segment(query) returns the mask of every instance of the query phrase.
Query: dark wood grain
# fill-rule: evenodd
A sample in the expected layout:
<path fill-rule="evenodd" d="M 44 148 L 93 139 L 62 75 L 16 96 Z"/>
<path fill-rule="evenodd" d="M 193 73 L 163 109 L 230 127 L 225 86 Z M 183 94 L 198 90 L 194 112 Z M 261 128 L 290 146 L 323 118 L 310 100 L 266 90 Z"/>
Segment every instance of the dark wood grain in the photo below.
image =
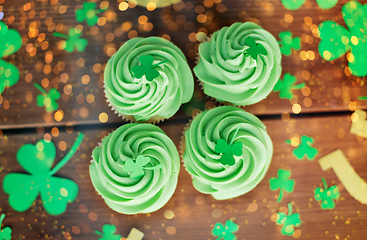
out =
<path fill-rule="evenodd" d="M 99 33 L 92 35 L 90 26 L 75 21 L 75 10 L 83 1 L 62 0 L 18 1 L 0 0 L 0 8 L 4 13 L 4 22 L 21 33 L 24 44 L 19 51 L 4 59 L 18 66 L 22 76 L 16 85 L 5 90 L 0 97 L 0 186 L 9 172 L 24 172 L 15 159 L 18 149 L 25 143 L 35 143 L 45 136 L 51 136 L 57 147 L 57 163 L 71 147 L 79 131 L 87 135 L 80 148 L 72 159 L 56 175 L 74 180 L 80 188 L 77 200 L 69 205 L 65 213 L 59 216 L 50 216 L 43 208 L 40 199 L 25 213 L 14 212 L 9 205 L 7 195 L 0 189 L 0 212 L 7 214 L 3 224 L 13 229 L 13 239 L 98 239 L 95 230 L 101 231 L 104 224 L 113 224 L 117 226 L 117 233 L 126 237 L 133 226 L 145 233 L 145 239 L 217 239 L 210 234 L 215 223 L 232 219 L 241 227 L 236 235 L 238 239 L 255 240 L 289 238 L 280 234 L 281 227 L 275 224 L 274 217 L 278 211 L 286 211 L 287 203 L 292 203 L 294 211 L 300 214 L 302 222 L 299 239 L 365 239 L 367 219 L 365 213 L 367 207 L 354 199 L 344 188 L 332 170 L 323 172 L 318 162 L 320 158 L 340 148 L 362 179 L 367 179 L 365 159 L 366 140 L 349 133 L 351 122 L 350 112 L 357 108 L 367 110 L 367 102 L 357 100 L 358 96 L 366 95 L 365 79 L 346 75 L 345 68 L 348 63 L 345 56 L 332 62 L 323 61 L 318 54 L 319 38 L 310 30 L 326 20 L 334 20 L 345 27 L 340 10 L 347 0 L 340 0 L 334 8 L 324 11 L 318 7 L 315 0 L 307 0 L 304 6 L 295 11 L 286 10 L 279 0 L 260 1 L 256 0 L 226 0 L 218 1 L 187 0 L 172 7 L 150 11 L 138 6 L 120 12 L 118 1 L 109 1 L 109 10 L 100 16 L 115 15 L 102 26 L 97 26 Z M 278 38 L 279 32 L 290 30 L 294 36 L 302 36 L 302 48 L 289 57 L 283 56 L 282 61 L 283 74 L 288 73 L 297 76 L 297 83 L 305 82 L 307 89 L 293 91 L 295 96 L 292 100 L 280 99 L 278 93 L 272 92 L 265 100 L 244 109 L 259 116 L 263 121 L 274 144 L 274 156 L 269 171 L 262 182 L 252 191 L 240 197 L 220 202 L 193 189 L 190 175 L 181 167 L 177 189 L 170 201 L 161 209 L 154 213 L 129 216 L 117 213 L 110 209 L 95 191 L 91 183 L 88 171 L 92 149 L 109 133 L 126 122 L 113 113 L 107 104 L 103 91 L 103 68 L 109 58 L 107 51 L 108 47 L 118 48 L 136 32 L 141 37 L 168 35 L 171 41 L 183 51 L 191 68 L 195 66 L 198 41 L 190 42 L 189 35 L 201 31 L 210 34 L 237 21 L 251 21 L 259 24 Z M 185 125 L 198 110 L 214 106 L 217 102 L 205 96 L 196 81 L 194 101 L 183 106 L 175 116 L 159 124 L 179 149 L 181 134 Z M 59 32 L 67 33 L 68 29 L 80 24 L 83 28 L 83 35 L 89 42 L 85 52 L 68 53 L 57 47 L 61 38 L 52 36 L 57 23 Z M 36 96 L 41 93 L 33 86 L 44 82 L 47 90 L 54 86 L 64 95 L 58 102 L 63 114 L 61 121 L 56 121 L 53 113 L 46 113 L 44 108 L 36 106 Z M 322 210 L 313 197 L 315 188 L 321 186 L 321 177 L 325 177 L 328 183 L 338 185 L 341 195 L 334 210 Z M 306 135 L 315 138 L 314 146 L 320 151 L 313 161 L 298 161 L 292 153 L 293 147 L 284 141 Z M 282 202 L 277 203 L 278 192 L 269 190 L 269 178 L 276 177 L 278 168 L 290 170 L 296 183 L 294 192 L 285 194 Z M 106 39 L 107 33 L 114 33 L 127 21 L 131 21 L 131 28 L 116 37 L 109 43 Z M 144 14 L 153 25 L 152 30 L 146 32 L 138 20 Z M 40 41 L 30 35 L 31 26 L 35 26 L 39 34 L 45 34 L 45 39 Z M 316 54 L 313 60 L 301 60 L 301 51 L 312 51 Z M 202 13 L 212 18 L 203 23 L 197 22 L 197 16 Z M 301 106 L 300 115 L 293 115 L 292 107 L 295 103 Z M 99 115 L 104 112 L 108 114 L 108 123 L 100 123 Z M 168 219 L 163 215 L 168 209 L 174 212 L 174 219 Z M 69 147 L 63 152 L 58 146 L 62 140 Z M 89 104 L 86 100 L 87 94 L 93 94 L 95 100 Z M 67 6 L 67 11 L 63 14 L 58 13 L 61 6 Z M 167 231 L 167 227 L 174 227 L 176 232 L 170 235 Z M 52 53 L 52 62 L 47 63 L 45 56 Z M 81 79 L 87 74 L 91 79 L 84 84 Z M 33 45 L 37 52 L 34 56 L 29 51 Z M 306 17 L 312 18 L 312 24 L 306 25 Z M 45 41 L 49 42 L 47 48 L 40 44 Z M 51 71 L 47 73 L 45 65 L 50 65 Z M 81 58 L 85 60 L 83 66 L 77 60 Z M 71 86 L 70 94 L 66 96 L 67 88 Z M 92 221 L 94 213 L 98 220 Z"/>
<path fill-rule="evenodd" d="M 0 129 L 8 128 L 64 125 L 68 123 L 77 124 L 100 123 L 98 116 L 103 112 L 108 114 L 109 122 L 121 122 L 122 120 L 112 112 L 106 101 L 103 91 L 103 68 L 109 58 L 106 53 L 108 45 L 117 48 L 129 39 L 129 31 L 134 30 L 141 37 L 169 35 L 172 42 L 178 46 L 185 54 L 191 67 L 195 66 L 196 49 L 199 43 L 189 41 L 189 34 L 204 30 L 209 35 L 224 26 L 228 26 L 234 22 L 252 21 L 259 24 L 278 38 L 279 32 L 290 30 L 296 36 L 302 36 L 302 49 L 293 53 L 290 57 L 282 56 L 283 73 L 289 73 L 297 77 L 297 83 L 305 82 L 310 91 L 294 90 L 295 96 L 291 101 L 279 98 L 278 93 L 272 93 L 264 100 L 257 104 L 244 108 L 257 115 L 278 114 L 285 112 L 292 113 L 292 105 L 298 103 L 301 107 L 301 113 L 318 112 L 345 111 L 356 107 L 367 108 L 366 101 L 358 101 L 357 97 L 366 95 L 365 79 L 345 76 L 344 69 L 347 65 L 345 57 L 330 63 L 321 59 L 317 51 L 319 41 L 310 30 L 310 26 L 305 24 L 305 17 L 312 18 L 313 28 L 324 20 L 333 19 L 344 26 L 339 10 L 346 0 L 339 1 L 338 5 L 331 10 L 323 11 L 318 8 L 314 0 L 310 0 L 298 11 L 287 11 L 278 0 L 261 3 L 256 1 L 224 1 L 211 7 L 203 7 L 203 1 L 191 1 L 193 8 L 188 10 L 177 7 L 172 7 L 150 11 L 138 6 L 122 12 L 118 8 L 118 2 L 110 2 L 109 14 L 116 14 L 115 18 L 99 28 L 97 35 L 91 35 L 89 26 L 84 23 L 78 23 L 75 19 L 75 7 L 81 5 L 82 1 L 58 1 L 52 6 L 48 1 L 32 2 L 32 9 L 36 14 L 32 19 L 28 19 L 29 11 L 24 12 L 23 7 L 27 0 L 20 0 L 15 2 L 7 1 L 2 4 L 5 15 L 4 22 L 8 22 L 9 16 L 14 16 L 14 20 L 8 27 L 19 30 L 24 39 L 23 49 L 6 59 L 18 66 L 21 71 L 21 78 L 15 86 L 4 91 L 1 101 L 7 103 L 0 108 Z M 77 52 L 69 53 L 56 47 L 61 39 L 53 36 L 54 29 L 46 25 L 46 18 L 51 18 L 54 25 L 63 24 L 63 28 L 57 29 L 64 33 L 79 24 L 83 27 L 83 36 L 90 41 L 84 53 Z M 36 96 L 41 93 L 33 87 L 35 83 L 41 84 L 45 77 L 49 82 L 46 88 L 55 87 L 64 95 L 58 102 L 64 115 L 60 122 L 55 120 L 54 113 L 47 114 L 44 108 L 36 106 Z M 45 40 L 50 44 L 44 51 L 37 39 L 28 37 L 32 22 L 40 23 L 36 30 L 45 35 Z M 123 22 L 131 22 L 131 29 L 114 38 L 112 42 L 106 42 L 106 35 L 121 27 Z M 195 11 L 195 6 L 201 6 L 206 14 L 213 19 L 200 24 L 196 18 L 200 14 Z M 137 21 L 144 14 L 153 25 L 153 29 L 147 33 Z M 45 56 L 48 51 L 53 52 L 53 61 L 48 64 L 52 69 L 50 73 L 44 73 Z M 300 51 L 313 51 L 316 59 L 303 61 L 300 57 Z M 33 58 L 26 50 L 27 44 L 32 44 L 38 52 Z M 173 118 L 187 117 L 186 111 L 181 110 Z M 86 100 L 87 94 L 93 94 L 95 100 L 90 104 Z M 87 74 L 90 78 L 89 83 L 83 84 L 80 79 Z M 286 13 L 294 19 L 290 24 L 284 21 Z M 60 6 L 68 6 L 66 13 L 59 15 Z M 85 59 L 84 66 L 78 67 L 77 60 L 81 58 Z M 71 93 L 67 96 L 64 89 L 67 85 L 72 87 Z M 101 65 L 96 74 L 93 69 L 96 63 Z M 47 11 L 47 15 L 41 19 L 40 14 L 42 10 Z M 183 18 L 187 21 L 177 23 L 177 19 Z M 32 80 L 26 78 L 28 73 L 32 74 Z M 167 16 L 171 17 L 171 21 L 165 20 Z M 196 88 L 201 95 L 198 84 Z M 305 107 L 305 97 L 307 102 Z"/>
<path fill-rule="evenodd" d="M 280 233 L 280 228 L 271 220 L 272 214 L 284 209 L 290 201 L 293 205 L 294 210 L 300 214 L 302 222 L 300 239 L 335 239 L 336 233 L 342 240 L 349 235 L 353 239 L 364 239 L 366 219 L 364 213 L 367 208 L 351 197 L 341 184 L 333 171 L 323 172 L 318 163 L 319 158 L 340 148 L 361 177 L 367 179 L 367 174 L 364 153 L 367 142 L 349 133 L 350 123 L 350 115 L 290 119 L 287 123 L 279 119 L 267 119 L 263 120 L 274 143 L 274 154 L 271 166 L 264 180 L 252 191 L 240 197 L 223 201 L 214 200 L 210 195 L 201 194 L 193 188 L 189 174 L 181 167 L 177 189 L 170 201 L 161 209 L 149 215 L 141 214 L 130 216 L 117 213 L 109 209 L 91 185 L 88 170 L 92 148 L 101 140 L 101 136 L 114 129 L 84 130 L 80 128 L 71 133 L 62 132 L 59 136 L 52 139 L 57 146 L 60 141 L 68 142 L 68 149 L 76 137 L 79 130 L 86 134 L 86 138 L 72 160 L 56 175 L 72 179 L 81 187 L 77 201 L 69 204 L 66 212 L 59 216 L 50 216 L 43 209 L 42 205 L 38 203 L 24 213 L 18 213 L 11 209 L 7 201 L 8 196 L 2 192 L 0 199 L 2 204 L 1 211 L 7 213 L 5 224 L 11 226 L 17 239 L 23 236 L 27 239 L 45 238 L 45 235 L 59 239 L 68 231 L 73 239 L 97 239 L 94 230 L 100 230 L 105 223 L 116 223 L 118 233 L 125 237 L 133 226 L 145 233 L 145 239 L 215 239 L 211 234 L 211 230 L 216 222 L 224 222 L 231 217 L 240 227 L 237 235 L 239 239 L 285 239 Z M 2 170 L 0 174 L 0 185 L 4 176 L 10 172 L 24 172 L 15 161 L 15 151 L 26 142 L 34 143 L 41 139 L 46 132 L 42 134 L 6 134 L 0 140 Z M 335 210 L 321 210 L 318 202 L 313 199 L 314 188 L 321 186 L 321 177 L 325 177 L 328 183 L 338 185 L 341 191 L 341 199 L 337 201 Z M 284 141 L 295 136 L 304 134 L 315 138 L 314 146 L 320 151 L 314 161 L 307 160 L 299 161 L 292 154 L 293 147 Z M 296 183 L 294 192 L 285 194 L 281 203 L 276 203 L 277 193 L 269 190 L 269 177 L 275 177 L 279 168 L 291 170 L 291 177 Z M 178 147 L 180 142 L 182 128 L 176 124 L 165 123 L 161 127 Z M 172 210 L 176 216 L 170 220 L 164 217 L 165 210 Z M 176 230 L 176 234 L 170 235 L 165 230 L 172 225 Z M 218 218 L 211 215 L 216 208 L 223 212 Z M 56 162 L 67 152 L 58 149 Z M 88 216 L 90 212 L 94 212 L 98 219 L 92 222 Z M 253 212 L 249 211 L 249 205 L 256 202 L 257 209 Z M 80 234 L 74 234 L 71 229 L 75 225 L 81 230 Z M 81 213 L 79 209 L 83 205 L 88 209 L 88 213 Z M 204 205 L 197 205 L 201 202 L 205 201 Z M 4 151 L 10 148 L 14 151 Z"/>

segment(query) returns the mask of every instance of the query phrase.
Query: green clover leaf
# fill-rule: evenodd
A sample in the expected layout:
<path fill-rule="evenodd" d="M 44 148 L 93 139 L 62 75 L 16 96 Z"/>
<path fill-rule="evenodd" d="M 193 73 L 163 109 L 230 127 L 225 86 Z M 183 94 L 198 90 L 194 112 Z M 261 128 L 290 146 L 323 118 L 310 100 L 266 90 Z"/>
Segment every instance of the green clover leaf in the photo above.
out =
<path fill-rule="evenodd" d="M 265 66 L 266 66 L 266 64 L 264 60 L 262 59 L 260 55 L 267 55 L 267 51 L 263 46 L 263 45 L 256 43 L 255 39 L 251 37 L 249 37 L 245 39 L 245 44 L 249 47 L 245 50 L 244 54 L 249 54 L 256 62 L 258 57 L 262 60 Z"/>
<path fill-rule="evenodd" d="M 280 169 L 279 169 L 277 173 L 278 174 L 278 178 L 273 178 L 275 177 L 270 178 L 269 182 L 270 184 L 270 190 L 274 191 L 278 189 L 278 187 L 280 191 L 279 194 L 277 201 L 280 202 L 282 199 L 283 195 L 283 191 L 285 191 L 289 193 L 293 192 L 294 188 L 295 181 L 289 178 L 291 174 L 291 172 L 286 170 Z"/>
<path fill-rule="evenodd" d="M 335 206 L 335 204 L 333 200 L 335 200 L 339 199 L 340 195 L 339 191 L 337 186 L 332 186 L 328 188 L 327 184 L 324 178 L 322 178 L 323 186 L 324 184 L 324 189 L 319 187 L 315 189 L 314 198 L 318 201 L 322 201 L 321 204 L 321 208 L 325 210 L 328 209 L 333 209 Z"/>
<path fill-rule="evenodd" d="M 160 76 L 159 72 L 155 69 L 153 68 L 161 64 L 168 62 L 168 60 L 162 61 L 157 64 L 153 65 L 154 59 L 151 55 L 141 55 L 139 58 L 139 62 L 143 65 L 136 65 L 132 67 L 132 71 L 134 75 L 135 78 L 139 79 L 143 77 L 145 75 L 147 80 L 150 81 L 152 81 L 159 76 Z"/>
<path fill-rule="evenodd" d="M 129 173 L 130 177 L 130 178 L 135 179 L 144 176 L 145 174 L 144 170 L 153 170 L 161 168 L 163 166 L 160 164 L 153 167 L 144 167 L 149 163 L 151 163 L 150 158 L 145 156 L 139 155 L 136 159 L 135 163 L 132 159 L 127 159 L 124 166 L 122 170 L 125 172 Z"/>
<path fill-rule="evenodd" d="M 15 173 L 10 173 L 6 175 L 3 181 L 3 188 L 5 193 L 9 194 L 9 205 L 15 210 L 20 212 L 27 211 L 40 193 L 44 209 L 51 215 L 57 215 L 66 211 L 67 204 L 75 200 L 78 193 L 78 186 L 74 181 L 67 179 L 52 176 L 63 167 L 71 158 L 83 140 L 84 135 L 80 134 L 70 150 L 60 162 L 51 170 L 56 154 L 56 148 L 53 142 L 44 140 L 40 140 L 36 145 L 28 144 L 23 145 L 18 151 L 16 157 L 20 165 L 31 174 Z"/>
<path fill-rule="evenodd" d="M 36 84 L 35 83 L 35 87 L 43 93 L 39 95 L 37 95 L 37 105 L 40 107 L 45 107 L 47 112 L 52 112 L 58 109 L 58 103 L 55 101 L 59 99 L 61 95 L 57 90 L 58 89 L 53 88 L 47 93 L 40 85 Z"/>
<path fill-rule="evenodd" d="M 348 30 L 342 26 L 332 21 L 328 21 L 322 22 L 319 26 L 319 31 L 321 40 L 319 46 L 319 53 L 325 60 L 330 61 L 337 59 L 346 53 L 350 51 L 348 55 L 348 65 L 351 72 L 354 76 L 362 77 L 367 75 L 367 70 L 366 66 L 367 62 L 367 57 L 365 53 L 367 50 L 367 35 L 366 37 L 367 25 L 365 24 L 367 17 L 367 9 L 366 4 L 362 6 L 359 2 L 353 1 L 348 1 L 342 8 L 342 15 L 348 29 Z"/>
<path fill-rule="evenodd" d="M 238 225 L 231 220 L 230 219 L 226 221 L 225 225 L 224 227 L 222 223 L 216 223 L 212 231 L 212 233 L 214 236 L 218 236 L 219 237 L 215 240 L 225 239 L 223 240 L 232 240 L 236 239 L 236 237 L 233 233 L 237 232 L 238 230 Z"/>
<path fill-rule="evenodd" d="M 306 1 L 307 0 L 281 0 L 282 3 L 284 7 L 290 10 L 296 10 L 300 8 Z M 325 10 L 330 9 L 335 6 L 338 2 L 338 0 L 316 0 L 317 3 L 320 8 Z"/>
<path fill-rule="evenodd" d="M 92 2 L 84 2 L 83 4 L 83 8 L 76 11 L 76 20 L 79 22 L 87 21 L 87 25 L 89 26 L 93 26 L 96 24 L 97 24 L 99 16 L 98 18 L 97 14 L 98 14 L 108 9 L 104 9 L 96 10 L 96 3 Z"/>
<path fill-rule="evenodd" d="M 273 89 L 274 93 L 275 92 L 281 91 L 279 92 L 279 96 L 281 99 L 285 99 L 283 98 L 289 99 L 289 100 L 293 98 L 293 94 L 291 90 L 294 89 L 302 89 L 305 85 L 305 83 L 297 84 L 299 85 L 294 85 L 294 84 L 296 81 L 296 77 L 291 75 L 288 73 L 287 72 L 284 76 L 284 80 L 279 79 L 275 85 Z"/>
<path fill-rule="evenodd" d="M 302 137 L 301 135 L 300 143 L 297 148 L 296 147 L 293 151 L 293 155 L 299 160 L 303 160 L 306 156 L 308 160 L 312 161 L 317 154 L 318 152 L 319 151 L 315 148 L 310 146 L 314 143 L 314 139 L 305 135 L 303 135 Z M 287 143 L 291 143 L 290 139 L 285 142 Z"/>
<path fill-rule="evenodd" d="M 22 40 L 21 36 L 18 31 L 12 29 L 8 29 L 7 25 L 0 20 L 0 58 L 6 57 L 16 52 L 21 48 L 22 44 Z M 20 74 L 18 68 L 12 64 L 0 59 L 0 93 L 1 95 L 5 88 L 10 87 L 16 84 L 19 80 Z"/>
<path fill-rule="evenodd" d="M 299 227 L 301 224 L 300 215 L 297 213 L 292 214 L 292 206 L 289 202 L 288 205 L 288 215 L 284 214 L 286 213 L 279 212 L 277 215 L 277 217 L 276 224 L 281 225 L 283 225 L 281 229 L 281 233 L 284 235 L 292 235 L 294 231 L 294 227 Z"/>
<path fill-rule="evenodd" d="M 103 233 L 100 232 L 96 230 L 95 233 L 98 235 L 103 236 L 97 240 L 120 240 L 122 238 L 121 235 L 117 234 L 115 234 L 116 230 L 116 226 L 107 224 L 106 223 L 103 227 Z"/>
<path fill-rule="evenodd" d="M 0 230 L 0 240 L 9 240 L 13 237 L 11 235 L 12 233 L 12 229 L 9 227 L 5 227 L 5 228 Z M 0 229 L 2 224 L 2 223 L 5 217 L 5 214 L 2 214 L 0 218 Z"/>
<path fill-rule="evenodd" d="M 290 31 L 286 31 L 284 32 L 280 32 L 279 34 L 279 38 L 282 40 L 277 42 L 280 46 L 281 53 L 286 56 L 290 56 L 292 52 L 291 49 L 300 50 L 301 48 L 300 39 L 301 38 L 297 37 L 292 38 L 292 34 Z"/>
<path fill-rule="evenodd" d="M 88 44 L 88 41 L 85 39 L 80 37 L 82 33 L 82 32 L 77 31 L 75 28 L 71 28 L 68 33 L 69 35 L 70 36 L 63 34 L 57 32 L 53 34 L 56 37 L 61 37 L 66 39 L 66 40 L 62 47 L 64 50 L 70 53 L 74 51 L 74 49 L 75 47 L 77 51 L 82 52 L 83 52 Z"/>
<path fill-rule="evenodd" d="M 243 146 L 241 142 L 238 142 L 233 144 L 233 142 L 240 128 L 239 124 L 236 130 L 233 135 L 229 145 L 228 144 L 225 139 L 220 139 L 218 140 L 216 145 L 215 146 L 215 152 L 221 154 L 220 163 L 223 165 L 228 165 L 232 166 L 235 164 L 235 160 L 233 156 L 241 156 L 242 154 L 242 150 Z"/>

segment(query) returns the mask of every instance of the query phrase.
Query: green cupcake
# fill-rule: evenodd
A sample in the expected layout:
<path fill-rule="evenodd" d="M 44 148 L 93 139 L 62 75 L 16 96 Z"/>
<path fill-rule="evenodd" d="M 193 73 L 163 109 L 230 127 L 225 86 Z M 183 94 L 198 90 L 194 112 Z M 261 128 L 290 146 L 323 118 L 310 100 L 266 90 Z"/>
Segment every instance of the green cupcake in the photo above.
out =
<path fill-rule="evenodd" d="M 149 213 L 156 211 L 165 205 L 171 197 L 176 189 L 180 165 L 179 155 L 175 145 L 169 137 L 158 127 L 152 124 L 136 123 L 130 123 L 120 127 L 102 140 L 101 146 L 95 148 L 92 153 L 93 160 L 89 168 L 90 175 L 92 183 L 98 193 L 101 195 L 108 206 L 115 211 L 126 214 Z"/>
<path fill-rule="evenodd" d="M 193 95 L 194 87 L 193 75 L 184 55 L 180 49 L 172 43 L 160 37 L 155 37 L 141 38 L 137 37 L 129 40 L 121 46 L 119 50 L 111 57 L 106 66 L 104 74 L 104 84 L 107 100 L 112 108 L 119 114 L 132 121 L 145 121 L 154 122 L 158 119 L 166 119 L 174 115 L 182 104 L 190 101 Z"/>
<path fill-rule="evenodd" d="M 251 22 L 241 23 L 237 22 L 228 27 L 223 28 L 213 34 L 209 41 L 199 44 L 199 57 L 197 66 L 194 67 L 194 72 L 202 84 L 205 94 L 215 98 L 219 101 L 229 102 L 235 105 L 250 105 L 258 102 L 267 97 L 280 77 L 281 71 L 281 54 L 279 46 L 275 38 L 268 32 L 256 24 Z"/>
<path fill-rule="evenodd" d="M 184 138 L 184 149 L 183 159 L 185 167 L 193 179 L 193 185 L 198 191 L 207 194 L 211 194 L 216 200 L 222 200 L 240 196 L 252 190 L 264 177 L 268 169 L 271 162 L 273 151 L 273 145 L 264 125 L 257 117 L 239 108 L 231 106 L 223 106 L 202 112 L 194 118 L 189 128 L 185 131 Z"/>

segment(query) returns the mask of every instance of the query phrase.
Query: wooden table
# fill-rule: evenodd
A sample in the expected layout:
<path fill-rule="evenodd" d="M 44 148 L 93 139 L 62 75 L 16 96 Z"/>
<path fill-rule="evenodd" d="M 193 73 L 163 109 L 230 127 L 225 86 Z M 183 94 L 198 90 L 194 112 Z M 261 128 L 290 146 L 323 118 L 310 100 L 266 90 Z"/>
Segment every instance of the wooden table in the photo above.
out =
<path fill-rule="evenodd" d="M 13 230 L 13 239 L 99 239 L 94 230 L 101 231 L 104 224 L 115 224 L 119 235 L 126 237 L 133 226 L 146 234 L 144 239 L 217 239 L 211 233 L 216 222 L 224 223 L 231 218 L 239 227 L 236 238 L 249 240 L 286 239 L 280 232 L 281 226 L 275 224 L 277 211 L 287 212 L 287 203 L 292 203 L 294 212 L 300 213 L 302 223 L 293 234 L 294 239 L 366 239 L 367 207 L 352 197 L 332 170 L 322 171 L 317 160 L 337 149 L 341 150 L 362 179 L 367 179 L 365 159 L 366 140 L 350 133 L 352 110 L 367 108 L 367 102 L 358 100 L 358 96 L 366 95 L 365 78 L 351 76 L 345 69 L 347 61 L 344 56 L 330 63 L 322 59 L 317 51 L 319 40 L 315 29 L 322 21 L 330 19 L 345 26 L 339 10 L 348 0 L 341 0 L 332 10 L 321 10 L 314 0 L 307 0 L 303 7 L 295 11 L 286 10 L 279 0 L 260 1 L 256 0 L 185 0 L 172 6 L 150 11 L 131 3 L 126 10 L 123 1 L 97 1 L 97 6 L 109 4 L 108 10 L 100 15 L 98 25 L 91 27 L 75 20 L 75 10 L 81 8 L 83 1 L 57 0 L 18 1 L 0 0 L 0 8 L 4 13 L 3 21 L 22 35 L 23 45 L 19 51 L 5 59 L 18 67 L 21 73 L 20 82 L 4 91 L 0 99 L 0 186 L 5 175 L 11 172 L 24 172 L 15 158 L 18 149 L 25 143 L 35 143 L 43 138 L 51 138 L 57 147 L 56 162 L 63 157 L 71 146 L 80 131 L 87 135 L 80 148 L 69 162 L 56 175 L 74 180 L 80 187 L 77 200 L 69 205 L 65 213 L 58 216 L 50 216 L 43 208 L 39 198 L 29 210 L 23 213 L 16 212 L 8 205 L 8 195 L 0 189 L 0 212 L 7 214 L 2 226 L 10 226 Z M 190 175 L 181 167 L 177 189 L 170 201 L 161 209 L 154 213 L 129 216 L 112 211 L 95 191 L 91 183 L 88 169 L 93 148 L 109 133 L 126 122 L 113 113 L 107 105 L 103 91 L 103 69 L 108 59 L 119 46 L 132 37 L 162 36 L 171 40 L 184 52 L 191 67 L 195 66 L 195 59 L 199 42 L 194 38 L 198 31 L 204 32 L 209 35 L 220 28 L 236 22 L 252 21 L 259 24 L 279 39 L 278 32 L 289 31 L 302 38 L 302 49 L 282 58 L 283 74 L 289 73 L 297 77 L 297 83 L 305 82 L 306 86 L 301 90 L 295 90 L 292 100 L 280 99 L 278 93 L 272 92 L 265 100 L 244 109 L 260 117 L 266 126 L 274 145 L 274 153 L 271 166 L 263 181 L 252 191 L 234 199 L 218 201 L 193 189 Z M 194 113 L 207 107 L 214 106 L 216 102 L 205 96 L 196 82 L 195 100 L 183 106 L 174 117 L 158 124 L 179 148 L 183 128 Z M 66 34 L 68 29 L 76 26 L 83 31 L 83 36 L 90 42 L 84 52 L 67 53 L 59 48 L 60 38 L 52 36 L 55 29 Z M 338 185 L 341 196 L 333 210 L 321 210 L 319 202 L 314 199 L 314 188 L 322 186 L 322 176 L 329 184 Z M 278 191 L 269 190 L 269 179 L 276 176 L 279 168 L 292 171 L 291 178 L 296 181 L 294 192 L 285 194 L 281 202 L 277 203 Z M 286 142 L 288 138 L 296 142 L 303 135 L 311 136 L 319 152 L 313 161 L 306 160 L 300 161 L 292 154 L 294 147 Z M 57 112 L 48 113 L 36 104 L 36 96 L 41 93 L 34 86 L 35 82 L 46 89 L 57 88 L 62 94 Z"/>

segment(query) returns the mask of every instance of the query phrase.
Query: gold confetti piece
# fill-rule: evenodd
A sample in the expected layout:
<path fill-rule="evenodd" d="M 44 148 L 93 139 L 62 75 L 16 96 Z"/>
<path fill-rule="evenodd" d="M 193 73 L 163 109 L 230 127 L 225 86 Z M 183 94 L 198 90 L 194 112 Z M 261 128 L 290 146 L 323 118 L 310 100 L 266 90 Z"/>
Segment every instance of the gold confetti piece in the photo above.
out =
<path fill-rule="evenodd" d="M 135 228 L 132 228 L 127 238 L 127 240 L 142 240 L 144 236 L 144 233 Z"/>
<path fill-rule="evenodd" d="M 351 116 L 352 123 L 351 126 L 350 133 L 366 138 L 367 138 L 367 129 L 366 112 L 362 110 L 356 110 Z"/>
<path fill-rule="evenodd" d="M 363 204 L 367 204 L 367 185 L 365 181 L 356 173 L 354 169 L 349 162 L 340 149 L 339 149 L 323 157 L 318 161 L 323 171 L 325 171 L 332 168 L 339 179 L 345 188 L 352 197 Z"/>

